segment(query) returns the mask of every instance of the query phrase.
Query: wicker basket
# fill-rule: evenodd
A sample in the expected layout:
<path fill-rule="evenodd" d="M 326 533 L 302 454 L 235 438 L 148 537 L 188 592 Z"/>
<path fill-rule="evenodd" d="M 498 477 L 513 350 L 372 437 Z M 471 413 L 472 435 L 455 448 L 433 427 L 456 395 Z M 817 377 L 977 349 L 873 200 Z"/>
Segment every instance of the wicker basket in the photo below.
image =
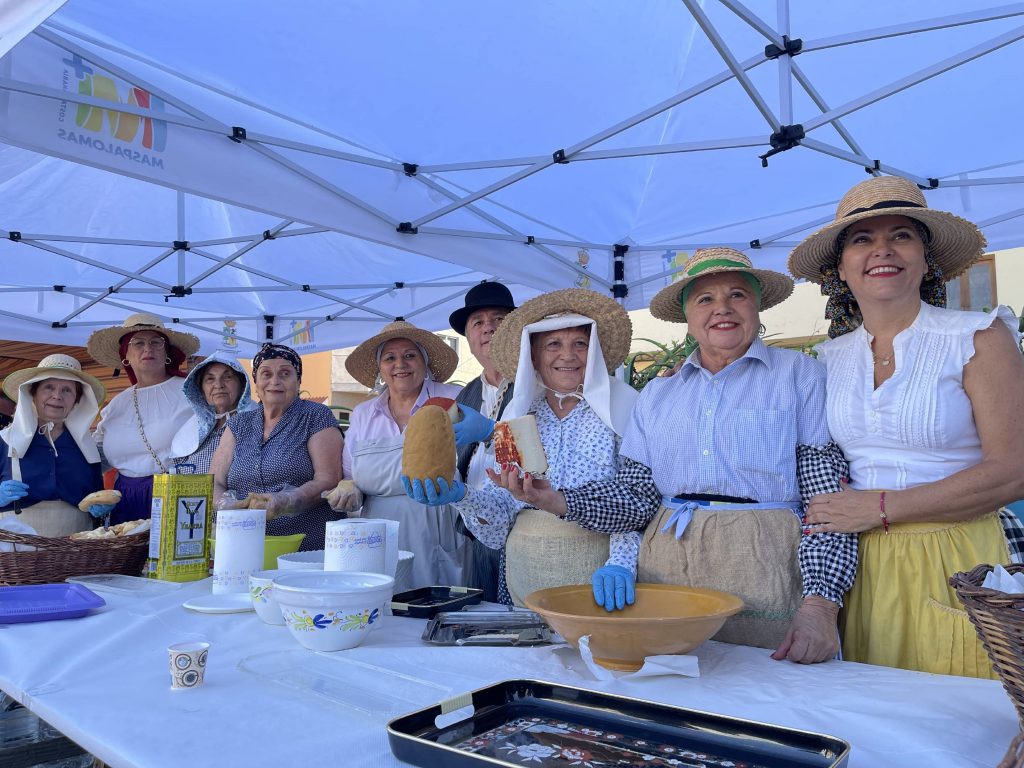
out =
<path fill-rule="evenodd" d="M 980 565 L 968 572 L 955 573 L 949 580 L 949 584 L 956 592 L 975 628 L 1005 689 L 1017 711 L 1020 722 L 1024 727 L 1024 609 L 1024 594 L 1012 595 L 981 587 L 987 574 L 994 569 L 992 565 Z M 1016 564 L 1004 566 L 1011 574 L 1024 572 L 1024 565 Z"/>
<path fill-rule="evenodd" d="M 144 535 L 127 536 L 107 539 L 75 540 L 64 537 L 44 537 L 0 531 L 0 543 L 35 546 L 35 551 L 22 551 L 0 552 L 0 585 L 42 584 L 63 582 L 67 577 L 106 573 L 140 575 L 148 555 L 149 537 Z"/>

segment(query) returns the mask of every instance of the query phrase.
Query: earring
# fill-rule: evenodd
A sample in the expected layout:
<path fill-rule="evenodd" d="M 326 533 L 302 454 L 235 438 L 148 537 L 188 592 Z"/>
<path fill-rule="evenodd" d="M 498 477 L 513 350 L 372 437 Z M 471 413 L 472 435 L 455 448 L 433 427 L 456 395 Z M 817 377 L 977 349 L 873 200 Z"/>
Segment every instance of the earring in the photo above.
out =
<path fill-rule="evenodd" d="M 761 324 L 759 324 L 758 332 L 758 336 L 762 338 L 765 334 L 767 329 L 765 325 L 762 322 Z"/>
<path fill-rule="evenodd" d="M 131 366 L 127 359 L 122 359 L 121 361 L 122 365 L 126 368 L 130 368 Z"/>
<path fill-rule="evenodd" d="M 169 365 L 170 364 L 172 363 L 172 360 L 169 355 L 167 356 L 165 356 L 165 364 Z"/>

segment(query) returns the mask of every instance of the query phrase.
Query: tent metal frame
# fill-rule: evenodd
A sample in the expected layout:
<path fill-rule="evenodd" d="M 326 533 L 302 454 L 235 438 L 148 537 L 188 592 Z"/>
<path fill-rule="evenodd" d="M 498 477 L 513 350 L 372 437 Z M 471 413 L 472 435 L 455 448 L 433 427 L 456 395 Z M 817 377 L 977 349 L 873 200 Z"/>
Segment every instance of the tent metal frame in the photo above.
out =
<path fill-rule="evenodd" d="M 872 157 L 842 121 L 847 116 L 962 65 L 1024 39 L 1024 24 L 838 105 L 829 105 L 793 56 L 858 43 L 1024 16 L 1024 2 L 803 41 L 800 50 L 791 50 L 789 0 L 778 0 L 774 26 L 738 0 L 716 1 L 775 46 L 775 56 L 763 51 L 741 60 L 722 37 L 698 0 L 681 0 L 726 66 L 722 71 L 630 117 L 549 154 L 467 160 L 419 166 L 360 145 L 343 137 L 214 88 L 221 95 L 319 134 L 356 152 L 232 127 L 72 39 L 169 73 L 169 68 L 104 41 L 90 38 L 50 20 L 32 34 L 157 96 L 176 111 L 163 112 L 159 118 L 182 128 L 223 135 L 392 227 L 420 238 L 456 237 L 517 242 L 615 294 L 672 275 L 671 269 L 629 283 L 590 273 L 555 249 L 593 249 L 626 254 L 625 244 L 592 242 L 567 232 L 563 238 L 530 234 L 511 224 L 504 214 L 532 222 L 551 231 L 563 231 L 490 198 L 497 192 L 563 163 L 757 147 L 773 152 L 801 148 L 863 167 L 870 173 L 900 175 L 926 188 L 1020 184 L 1024 176 L 972 176 L 989 169 L 963 170 L 939 174 L 930 169 L 907 170 Z M 121 278 L 108 287 L 60 286 L 60 290 L 83 301 L 58 321 L 24 319 L 63 326 L 89 324 L 74 319 L 98 304 L 129 308 L 114 298 L 119 294 L 180 296 L 183 292 L 300 291 L 322 298 L 334 308 L 316 316 L 288 315 L 287 319 L 307 319 L 316 324 L 373 317 L 390 320 L 394 315 L 372 305 L 379 298 L 415 284 L 309 285 L 243 263 L 243 257 L 271 238 L 317 236 L 330 229 L 284 218 L 266 232 L 188 242 L 184 190 L 178 189 L 177 222 L 178 242 L 93 237 L 72 234 L 0 232 L 28 246 L 107 271 Z M 770 134 L 660 145 L 601 149 L 598 145 L 734 79 L 770 128 Z M 380 208 L 278 150 L 328 159 L 406 175 L 449 201 L 436 209 L 414 218 Z M 153 117 L 149 110 L 0 77 L 0 90 L 79 104 L 141 117 Z M 99 244 L 153 248 L 158 252 L 136 269 L 122 269 L 61 247 L 56 243 Z M 747 73 L 774 60 L 778 68 L 779 111 L 776 115 Z M 238 270 L 272 284 L 250 288 L 206 288 L 200 284 L 222 270 Z M 814 214 L 782 231 L 759 238 L 760 245 L 790 245 L 787 237 L 832 220 L 820 215 L 820 206 L 807 206 Z M 471 190 L 445 177 L 447 173 L 503 168 L 516 169 L 504 177 Z M 628 250 L 640 253 L 722 245 L 722 241 L 682 236 L 681 242 L 628 244 Z M 457 297 L 470 282 L 458 279 L 465 269 L 456 267 L 451 275 L 425 284 L 458 290 L 414 312 L 419 313 Z M 479 230 L 429 224 L 463 209 L 489 228 Z M 176 254 L 179 284 L 171 286 L 146 274 Z M 818 112 L 795 124 L 793 87 L 805 92 Z M 829 124 L 846 145 L 845 149 L 807 135 Z M 213 263 L 189 276 L 186 251 Z M 59 289 L 55 285 L 0 289 L 2 293 L 33 293 Z M 223 321 L 223 317 L 175 319 L 184 326 Z M 802 135 L 783 149 L 786 127 L 801 127 Z M 989 219 L 989 225 L 1024 215 L 1022 209 Z M 227 257 L 213 254 L 208 247 L 238 245 Z M 349 289 L 367 291 L 356 299 L 339 296 L 335 291 Z M 210 87 L 175 72 L 185 82 Z M 729 244 L 744 250 L 753 246 L 747 242 Z M 493 213 L 481 207 L 482 202 L 504 213 Z M 745 222 L 732 222 L 717 229 L 734 228 Z"/>

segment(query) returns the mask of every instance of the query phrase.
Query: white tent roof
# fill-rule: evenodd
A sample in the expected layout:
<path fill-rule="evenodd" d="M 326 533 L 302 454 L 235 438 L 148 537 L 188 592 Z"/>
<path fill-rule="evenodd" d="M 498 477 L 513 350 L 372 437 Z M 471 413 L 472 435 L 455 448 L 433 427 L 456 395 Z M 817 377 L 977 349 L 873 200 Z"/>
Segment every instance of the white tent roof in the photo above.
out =
<path fill-rule="evenodd" d="M 807 0 L 634 0 L 475 2 L 318 2 L 285 6 L 265 0 L 185 0 L 142 7 L 129 0 L 72 0 L 0 61 L 0 226 L 12 238 L 0 242 L 0 337 L 71 343 L 141 307 L 200 332 L 208 352 L 232 335 L 246 347 L 271 334 L 308 351 L 356 343 L 396 316 L 440 329 L 468 286 L 487 277 L 507 281 L 517 298 L 578 284 L 622 294 L 628 308 L 645 306 L 686 253 L 706 244 L 744 248 L 758 265 L 782 270 L 790 247 L 831 217 L 840 194 L 870 171 L 905 175 L 928 189 L 928 202 L 981 223 L 994 249 L 1024 244 L 1024 156 L 1018 131 L 1024 122 L 1024 97 L 1017 81 L 1024 67 L 1024 4 L 1000 6 L 962 0 L 836 4 Z"/>

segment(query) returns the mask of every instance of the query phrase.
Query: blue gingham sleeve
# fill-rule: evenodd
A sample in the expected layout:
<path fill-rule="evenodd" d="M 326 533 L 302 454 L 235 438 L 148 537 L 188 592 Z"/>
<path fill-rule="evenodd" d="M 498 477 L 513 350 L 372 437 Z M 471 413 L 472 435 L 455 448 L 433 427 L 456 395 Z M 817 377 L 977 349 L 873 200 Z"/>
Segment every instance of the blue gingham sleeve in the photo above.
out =
<path fill-rule="evenodd" d="M 815 595 L 823 597 L 842 606 L 844 595 L 853 584 L 858 562 L 858 534 L 840 533 L 816 533 L 802 536 L 798 549 L 798 559 L 803 581 L 803 596 Z M 841 492 L 840 478 L 848 478 L 848 465 L 839 447 L 831 442 L 822 446 L 801 445 L 797 446 L 797 468 L 801 498 L 805 506 L 814 495 Z"/>
<path fill-rule="evenodd" d="M 584 528 L 610 534 L 642 530 L 656 514 L 661 504 L 661 495 L 654 483 L 650 467 L 621 455 L 621 464 L 614 478 L 589 482 L 575 488 L 561 489 L 565 498 L 567 510 L 564 519 L 575 522 Z"/>

